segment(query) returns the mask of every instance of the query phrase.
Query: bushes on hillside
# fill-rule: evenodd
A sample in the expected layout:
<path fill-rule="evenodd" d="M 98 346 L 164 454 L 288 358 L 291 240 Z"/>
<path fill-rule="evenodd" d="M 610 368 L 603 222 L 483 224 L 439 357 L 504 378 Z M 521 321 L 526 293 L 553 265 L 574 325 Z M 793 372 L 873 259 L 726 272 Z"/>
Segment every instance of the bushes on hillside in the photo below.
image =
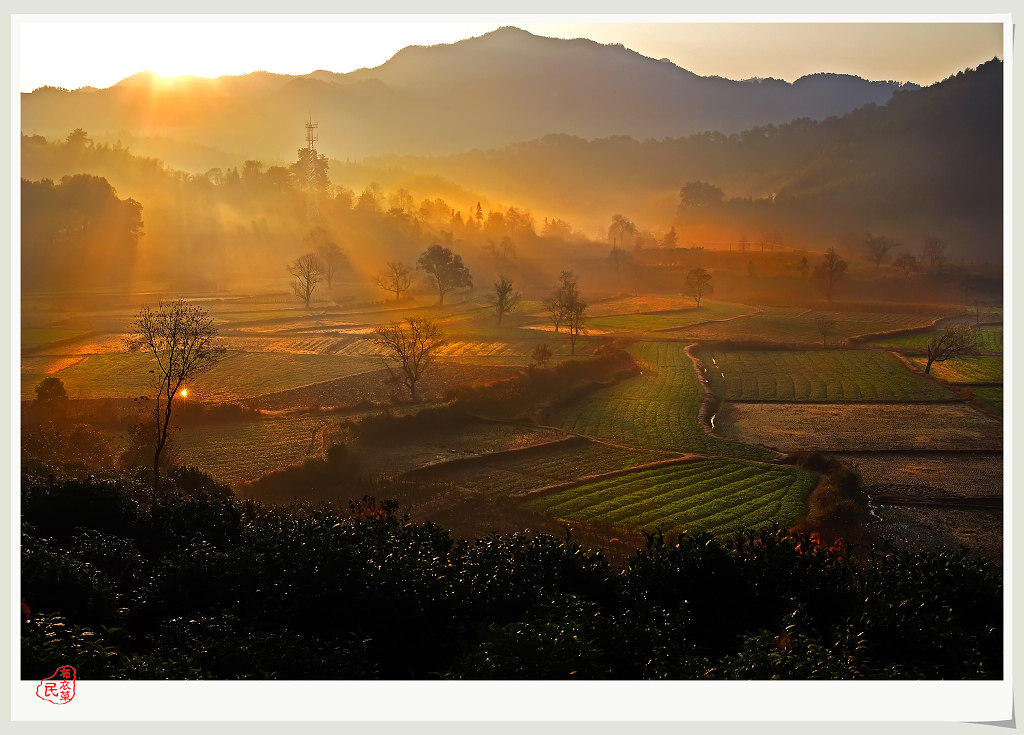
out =
<path fill-rule="evenodd" d="M 388 412 L 372 415 L 347 425 L 359 441 L 365 443 L 395 443 L 419 433 L 452 428 L 476 416 L 505 420 L 531 418 L 537 413 L 554 409 L 580 397 L 584 393 L 639 371 L 628 352 L 610 345 L 599 347 L 592 358 L 580 360 L 569 360 L 548 368 L 531 367 L 522 375 L 484 385 L 464 386 L 453 391 L 447 405 L 424 408 L 414 414 L 396 416 Z"/>
<path fill-rule="evenodd" d="M 42 678 L 60 664 L 74 665 L 82 678 L 994 678 L 1002 676 L 1001 581 L 997 573 L 964 553 L 886 554 L 855 562 L 842 542 L 831 545 L 778 527 L 740 534 L 727 544 L 700 533 L 669 539 L 656 532 L 623 570 L 571 541 L 524 533 L 455 541 L 438 527 L 397 517 L 394 504 L 359 500 L 345 513 L 314 505 L 275 509 L 229 497 L 194 473 L 182 473 L 179 488 L 150 504 L 142 482 L 119 480 L 62 483 L 26 477 L 23 483 L 23 601 L 31 610 L 22 628 L 23 678 Z"/>

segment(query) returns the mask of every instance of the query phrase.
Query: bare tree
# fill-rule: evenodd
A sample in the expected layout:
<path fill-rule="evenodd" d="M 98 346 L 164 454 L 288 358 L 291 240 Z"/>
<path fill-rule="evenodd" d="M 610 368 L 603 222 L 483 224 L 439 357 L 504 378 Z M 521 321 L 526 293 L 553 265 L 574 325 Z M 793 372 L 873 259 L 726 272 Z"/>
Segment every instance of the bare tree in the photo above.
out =
<path fill-rule="evenodd" d="M 817 265 L 814 272 L 815 276 L 821 280 L 827 301 L 831 302 L 835 287 L 846 273 L 848 267 L 846 262 L 836 251 L 834 247 L 830 247 L 826 253 L 822 262 Z"/>
<path fill-rule="evenodd" d="M 531 354 L 531 359 L 535 362 L 537 366 L 542 367 L 551 359 L 552 353 L 549 347 L 544 343 L 537 345 Z"/>
<path fill-rule="evenodd" d="M 578 288 L 576 278 L 572 271 L 562 271 L 559 276 L 559 283 L 551 297 L 544 300 L 544 307 L 548 311 L 556 333 L 558 333 L 561 325 L 566 323 L 567 311 L 567 306 L 573 299 L 578 297 Z"/>
<path fill-rule="evenodd" d="M 347 257 L 345 251 L 331 239 L 328 233 L 322 228 L 317 228 L 308 233 L 305 239 L 314 246 L 314 252 L 319 259 L 328 288 L 332 288 L 337 275 L 347 264 Z"/>
<path fill-rule="evenodd" d="M 941 271 L 945 261 L 945 244 L 937 237 L 933 236 L 929 236 L 925 238 L 922 250 L 923 259 L 928 263 L 930 275 L 936 275 Z"/>
<path fill-rule="evenodd" d="M 488 296 L 488 299 L 497 316 L 499 326 L 502 322 L 503 316 L 516 308 L 522 295 L 517 291 L 513 291 L 514 287 L 512 282 L 502 275 L 499 281 L 494 282 L 494 293 Z"/>
<path fill-rule="evenodd" d="M 565 305 L 565 321 L 569 332 L 571 348 L 571 354 L 575 356 L 575 347 L 578 336 L 582 333 L 586 334 L 585 319 L 585 313 L 588 305 L 576 291 Z"/>
<path fill-rule="evenodd" d="M 620 247 L 625 248 L 627 238 L 630 238 L 630 244 L 632 244 L 632 240 L 638 236 L 638 228 L 633 222 L 621 214 L 615 214 L 613 218 L 608 230 L 608 239 L 613 243 L 613 250 Z"/>
<path fill-rule="evenodd" d="M 978 354 L 978 332 L 969 325 L 954 325 L 935 335 L 927 344 L 927 361 L 924 373 L 928 374 L 933 363 L 938 362 L 943 362 L 949 359 L 974 355 Z"/>
<path fill-rule="evenodd" d="M 911 273 L 917 271 L 919 267 L 917 257 L 910 253 L 902 253 L 894 260 L 893 265 L 902 272 L 904 278 L 909 279 Z"/>
<path fill-rule="evenodd" d="M 890 252 L 896 248 L 900 247 L 900 243 L 886 236 L 874 236 L 869 234 L 863 242 L 862 247 L 866 258 L 875 264 L 876 268 L 880 266 L 883 260 L 888 258 Z"/>
<path fill-rule="evenodd" d="M 292 285 L 295 295 L 304 300 L 305 309 L 309 309 L 311 299 L 324 275 L 323 265 L 315 253 L 311 252 L 299 257 L 287 268 L 294 280 Z"/>
<path fill-rule="evenodd" d="M 712 294 L 714 290 L 714 285 L 712 281 L 712 275 L 702 267 L 698 267 L 690 270 L 686 277 L 685 285 L 687 293 L 695 300 L 697 309 L 699 309 L 703 298 L 706 294 Z"/>
<path fill-rule="evenodd" d="M 827 347 L 827 337 L 835 333 L 836 324 L 835 320 L 820 315 L 815 321 L 818 330 L 821 335 L 823 347 Z"/>
<path fill-rule="evenodd" d="M 144 306 L 129 327 L 125 342 L 126 349 L 132 352 L 139 351 L 154 357 L 156 367 L 151 371 L 155 393 L 153 449 L 153 496 L 158 492 L 160 457 L 167 443 L 174 398 L 183 395 L 189 380 L 212 366 L 224 354 L 224 349 L 216 344 L 217 331 L 212 318 L 206 310 L 181 299 L 170 301 L 161 301 L 155 309 Z"/>
<path fill-rule="evenodd" d="M 382 359 L 393 380 L 400 382 L 409 390 L 413 401 L 417 400 L 416 385 L 433 361 L 438 348 L 444 344 L 443 336 L 437 324 L 429 319 L 418 317 L 408 317 L 402 322 L 393 322 L 375 328 L 372 340 L 384 353 Z M 392 364 L 397 365 L 394 370 Z"/>
<path fill-rule="evenodd" d="M 378 274 L 376 280 L 376 284 L 384 290 L 394 293 L 396 297 L 396 302 L 400 301 L 401 294 L 408 290 L 411 286 L 412 280 L 412 269 L 402 261 L 398 260 L 394 260 L 388 262 L 384 271 Z"/>

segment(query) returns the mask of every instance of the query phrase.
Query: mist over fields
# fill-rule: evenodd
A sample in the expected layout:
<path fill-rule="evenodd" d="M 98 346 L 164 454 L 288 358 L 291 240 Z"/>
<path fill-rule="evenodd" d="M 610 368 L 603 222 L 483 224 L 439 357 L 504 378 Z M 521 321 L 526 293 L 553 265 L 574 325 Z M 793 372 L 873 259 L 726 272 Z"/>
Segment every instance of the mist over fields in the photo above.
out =
<path fill-rule="evenodd" d="M 546 38 L 509 27 L 449 45 L 407 47 L 376 69 L 169 79 L 141 70 L 107 89 L 43 87 L 21 96 L 21 263 L 22 676 L 38 679 L 69 664 L 84 678 L 485 679 L 999 679 L 1002 669 L 1004 235 L 1003 62 L 996 58 L 926 87 L 827 72 L 784 80 L 706 78 L 615 44 Z"/>

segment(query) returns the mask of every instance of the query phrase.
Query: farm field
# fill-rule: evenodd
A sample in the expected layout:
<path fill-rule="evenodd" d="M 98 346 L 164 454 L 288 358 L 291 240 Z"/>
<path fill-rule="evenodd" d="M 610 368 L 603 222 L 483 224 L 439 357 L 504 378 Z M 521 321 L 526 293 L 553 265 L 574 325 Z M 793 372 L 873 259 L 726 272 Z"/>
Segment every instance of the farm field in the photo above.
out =
<path fill-rule="evenodd" d="M 390 446 L 360 446 L 358 451 L 365 460 L 365 465 L 374 471 L 392 475 L 406 473 L 429 465 L 470 458 L 487 457 L 496 452 L 502 452 L 545 444 L 565 438 L 563 432 L 526 425 L 478 421 L 445 429 L 438 429 L 428 433 L 421 433 Z M 428 470 L 432 480 L 433 470 Z"/>
<path fill-rule="evenodd" d="M 965 403 L 905 404 L 787 404 L 725 403 L 716 416 L 716 433 L 738 442 L 760 443 L 783 452 L 803 451 L 918 450 L 997 450 L 1002 448 L 1002 422 Z"/>
<path fill-rule="evenodd" d="M 596 317 L 587 321 L 589 326 L 605 332 L 639 332 L 681 329 L 697 323 L 731 318 L 753 313 L 757 310 L 747 305 L 719 302 L 705 302 L 699 310 L 691 302 L 687 308 L 653 313 L 626 313 Z"/>
<path fill-rule="evenodd" d="M 351 375 L 381 367 L 378 359 L 303 354 L 230 352 L 222 360 L 188 386 L 196 399 L 207 401 L 227 401 L 248 398 L 266 393 Z M 92 355 L 65 368 L 51 373 L 62 380 L 70 396 L 99 398 L 136 396 L 146 394 L 151 390 L 148 371 L 152 368 L 152 359 L 142 354 L 105 353 Z M 47 373 L 31 372 L 32 362 L 22 368 L 22 399 L 28 399 L 34 396 L 34 387 Z"/>
<path fill-rule="evenodd" d="M 870 342 L 872 344 L 904 350 L 925 350 L 928 342 L 943 330 L 924 330 L 924 331 L 901 335 L 881 337 Z M 1003 326 L 984 326 L 978 328 L 979 340 L 979 350 L 986 352 L 1003 352 Z"/>
<path fill-rule="evenodd" d="M 192 427 L 177 433 L 174 440 L 180 451 L 179 464 L 198 466 L 208 472 L 218 481 L 230 484 L 254 480 L 266 473 L 293 464 L 298 464 L 320 450 L 316 434 L 331 422 L 333 417 L 326 415 L 304 415 L 298 416 L 224 423 Z"/>
<path fill-rule="evenodd" d="M 971 386 L 971 391 L 978 400 L 985 406 L 1000 413 L 1003 413 L 1003 390 L 1002 386 Z"/>
<path fill-rule="evenodd" d="M 1003 381 L 1003 358 L 995 356 L 981 356 L 977 357 L 952 358 L 943 362 L 934 362 L 931 367 L 931 372 L 935 377 L 951 383 L 999 383 Z M 911 358 L 912 362 L 920 366 L 922 373 L 927 362 L 927 358 Z"/>
<path fill-rule="evenodd" d="M 829 344 L 857 336 L 928 325 L 939 315 L 897 312 L 879 313 L 852 311 L 817 311 L 785 307 L 769 307 L 761 313 L 724 322 L 699 325 L 681 330 L 681 336 L 706 341 L 726 341 L 761 342 L 791 344 L 821 344 L 822 340 L 817 321 L 820 317 L 835 322 L 828 336 Z"/>
<path fill-rule="evenodd" d="M 806 500 L 817 481 L 815 474 L 792 468 L 713 460 L 708 460 L 638 471 L 599 481 L 540 495 L 527 501 L 526 506 L 559 518 L 634 530 L 694 531 L 706 530 L 716 535 L 725 535 L 744 528 L 760 526 L 774 520 L 788 524 L 805 511 Z"/>
<path fill-rule="evenodd" d="M 416 478 L 438 483 L 450 483 L 454 486 L 493 495 L 517 494 L 538 488 L 572 481 L 586 476 L 615 471 L 672 457 L 669 453 L 647 450 L 630 449 L 603 444 L 579 437 L 572 437 L 567 440 L 535 447 L 525 452 L 484 454 L 474 462 L 442 465 L 417 472 Z"/>
<path fill-rule="evenodd" d="M 901 495 L 911 499 L 959 497 L 987 497 L 1002 494 L 1004 461 L 1000 454 L 961 452 L 954 455 L 910 452 L 878 455 L 836 452 L 829 454 L 858 471 L 863 479 L 865 490 L 872 494 Z"/>
<path fill-rule="evenodd" d="M 965 545 L 998 562 L 1001 558 L 1003 535 L 1002 508 L 990 506 L 991 500 L 1003 495 L 1003 459 L 1001 455 L 959 452 L 945 455 L 918 453 L 872 455 L 838 453 L 831 455 L 855 469 L 862 476 L 864 489 L 880 506 L 881 526 L 887 535 L 909 546 L 927 547 L 935 542 L 934 535 L 951 546 Z M 923 531 L 925 539 L 917 538 Z"/>
<path fill-rule="evenodd" d="M 343 407 L 369 403 L 383 404 L 391 402 L 408 403 L 409 393 L 403 385 L 392 380 L 391 375 L 378 361 L 375 369 L 349 376 L 305 386 L 264 394 L 253 400 L 258 408 L 270 410 L 311 407 Z M 423 401 L 442 401 L 450 390 L 462 385 L 485 383 L 510 377 L 522 373 L 521 368 L 502 365 L 472 365 L 447 362 L 439 362 L 417 382 L 417 396 Z"/>
<path fill-rule="evenodd" d="M 698 423 L 698 409 L 705 393 L 686 351 L 686 344 L 677 342 L 651 342 L 635 344 L 630 351 L 641 365 L 642 374 L 622 381 L 613 386 L 596 390 L 555 415 L 551 420 L 554 425 L 571 432 L 631 447 L 755 459 L 769 457 L 770 453 L 758 448 L 720 439 L 706 433 Z"/>
<path fill-rule="evenodd" d="M 957 395 L 926 377 L 913 372 L 890 353 L 879 351 L 826 350 L 809 351 L 729 350 L 707 349 L 697 353 L 704 365 L 709 382 L 715 392 L 729 401 L 797 401 L 820 402 L 843 401 L 884 401 L 889 402 L 954 400 Z"/>
<path fill-rule="evenodd" d="M 616 315 L 629 315 L 648 314 L 654 312 L 687 312 L 691 310 L 697 311 L 692 298 L 677 294 L 665 294 L 625 295 L 596 301 L 588 307 L 588 313 L 593 319 Z M 733 303 L 709 300 L 705 300 L 701 310 L 715 313 L 726 312 L 742 313 L 756 311 L 753 307 Z M 543 313 L 543 304 L 536 310 Z"/>
<path fill-rule="evenodd" d="M 56 326 L 26 327 L 21 328 L 21 343 L 23 347 L 34 348 L 42 346 L 52 342 L 67 340 L 84 336 L 88 330 L 80 327 L 70 326 Z"/>

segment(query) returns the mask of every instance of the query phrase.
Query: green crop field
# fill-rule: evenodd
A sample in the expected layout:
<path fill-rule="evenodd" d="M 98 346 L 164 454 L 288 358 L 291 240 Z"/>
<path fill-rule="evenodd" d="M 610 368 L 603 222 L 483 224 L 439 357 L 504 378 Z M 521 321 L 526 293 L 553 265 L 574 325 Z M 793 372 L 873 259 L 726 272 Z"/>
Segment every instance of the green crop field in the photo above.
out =
<path fill-rule="evenodd" d="M 198 466 L 221 482 L 232 483 L 254 480 L 266 473 L 293 464 L 299 464 L 316 449 L 314 437 L 318 430 L 332 421 L 330 416 L 302 415 L 304 416 L 225 423 L 191 427 L 176 434 L 174 440 L 180 452 L 178 464 Z"/>
<path fill-rule="evenodd" d="M 504 495 L 567 482 L 586 476 L 611 472 L 671 457 L 665 452 L 629 449 L 592 442 L 582 444 L 556 445 L 528 456 L 501 454 L 483 458 L 470 466 L 439 467 L 427 476 L 431 482 L 452 484 L 459 487 Z"/>
<path fill-rule="evenodd" d="M 924 351 L 929 341 L 943 330 L 926 330 L 919 332 L 887 337 L 881 337 L 871 342 L 874 344 L 904 350 L 919 350 Z M 985 352 L 1003 352 L 1003 328 L 999 326 L 978 327 L 979 349 Z"/>
<path fill-rule="evenodd" d="M 859 351 L 843 350 L 791 351 L 775 350 L 738 350 L 728 351 L 709 349 L 697 353 L 705 366 L 709 382 L 717 394 L 731 401 L 795 401 L 818 402 L 845 401 L 881 401 L 890 402 L 952 400 L 958 398 L 954 393 L 931 380 L 910 370 L 891 353 L 874 350 Z"/>
<path fill-rule="evenodd" d="M 635 530 L 693 531 L 706 530 L 716 535 L 725 535 L 744 528 L 757 527 L 774 520 L 784 524 L 790 523 L 806 510 L 806 501 L 817 480 L 814 474 L 793 468 L 711 460 L 643 470 L 542 495 L 525 502 L 529 508 L 560 518 Z"/>
<path fill-rule="evenodd" d="M 850 311 L 812 311 L 786 307 L 770 307 L 762 313 L 718 323 L 698 325 L 681 331 L 680 335 L 699 340 L 721 340 L 808 344 L 821 344 L 822 339 L 817 320 L 823 318 L 834 322 L 827 337 L 827 343 L 831 344 L 851 337 L 926 325 L 931 323 L 938 315 L 910 313 L 877 313 Z"/>
<path fill-rule="evenodd" d="M 588 327 L 603 331 L 618 332 L 639 332 L 683 328 L 696 323 L 730 318 L 755 312 L 754 308 L 746 305 L 723 302 L 707 302 L 699 309 L 690 304 L 688 308 L 657 313 L 638 313 L 601 316 L 587 320 Z"/>
<path fill-rule="evenodd" d="M 983 405 L 993 409 L 1001 413 L 1003 410 L 1003 386 L 973 386 L 971 391 L 979 401 Z"/>
<path fill-rule="evenodd" d="M 553 419 L 555 424 L 569 431 L 631 447 L 749 458 L 766 458 L 769 453 L 759 448 L 719 439 L 708 434 L 697 423 L 698 410 L 704 394 L 691 360 L 685 353 L 686 344 L 673 342 L 637 343 L 630 350 L 643 367 L 642 374 L 622 381 L 612 386 L 594 391 L 560 412 Z"/>
<path fill-rule="evenodd" d="M 191 396 L 200 401 L 225 401 L 241 399 L 347 376 L 381 367 L 378 360 L 330 355 L 288 354 L 274 352 L 230 352 L 207 372 L 194 379 L 189 386 Z M 63 381 L 70 396 L 94 398 L 129 397 L 149 394 L 151 390 L 149 371 L 155 366 L 155 361 L 144 354 L 114 353 L 89 355 L 66 368 L 51 373 Z M 22 399 L 34 397 L 34 387 L 45 375 L 22 370 Z"/>
<path fill-rule="evenodd" d="M 21 345 L 28 348 L 37 347 L 53 342 L 83 336 L 87 333 L 86 329 L 80 327 L 58 326 L 47 326 L 43 327 L 22 327 L 21 332 Z"/>
<path fill-rule="evenodd" d="M 931 367 L 931 373 L 936 377 L 951 383 L 998 383 L 1003 381 L 1003 358 L 999 356 L 981 356 L 977 357 L 954 358 L 941 362 L 934 362 Z M 923 370 L 927 362 L 926 358 L 915 358 L 911 360 Z"/>

